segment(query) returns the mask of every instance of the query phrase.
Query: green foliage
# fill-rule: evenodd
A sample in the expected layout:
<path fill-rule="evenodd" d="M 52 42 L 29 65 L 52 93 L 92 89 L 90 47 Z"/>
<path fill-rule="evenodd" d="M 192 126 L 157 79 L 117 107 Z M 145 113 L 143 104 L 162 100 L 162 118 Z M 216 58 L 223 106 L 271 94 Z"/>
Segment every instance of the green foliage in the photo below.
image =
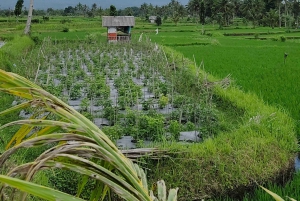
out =
<path fill-rule="evenodd" d="M 69 32 L 69 28 L 68 27 L 64 27 L 62 30 L 62 32 Z"/>
<path fill-rule="evenodd" d="M 161 146 L 172 151 L 174 154 L 171 160 L 166 159 L 158 163 L 152 162 L 150 168 L 154 170 L 150 174 L 152 181 L 163 176 L 167 182 L 180 187 L 179 199 L 191 199 L 200 195 L 222 196 L 236 188 L 252 182 L 255 176 L 257 182 L 261 183 L 278 174 L 277 169 L 285 169 L 294 157 L 294 152 L 297 148 L 295 128 L 294 120 L 289 117 L 283 112 L 273 107 L 264 105 L 266 104 L 255 95 L 250 93 L 245 93 L 233 86 L 230 86 L 225 89 L 219 86 L 215 86 L 214 93 L 223 103 L 230 103 L 238 110 L 245 111 L 238 116 L 241 120 L 230 130 L 219 133 L 213 139 L 209 137 L 200 144 L 189 144 L 184 146 L 175 143 L 165 144 Z M 193 65 L 188 65 L 195 76 L 198 69 Z M 181 58 L 180 54 L 170 50 L 172 52 L 173 57 Z M 208 74 L 208 81 L 218 80 Z M 189 160 L 178 160 L 174 158 L 186 158 Z M 192 73 L 188 78 L 192 80 Z M 168 54 L 169 49 L 166 48 L 166 53 Z M 274 159 L 274 155 L 279 156 Z M 214 186 L 209 184 L 213 182 Z M 247 170 L 246 174 L 243 170 Z"/>
<path fill-rule="evenodd" d="M 22 12 L 22 8 L 23 6 L 24 0 L 18 0 L 15 6 L 15 8 L 14 12 L 15 16 L 19 16 Z"/>
<path fill-rule="evenodd" d="M 160 16 L 157 16 L 155 22 L 157 26 L 161 26 L 162 24 L 162 20 Z"/>
<path fill-rule="evenodd" d="M 162 109 L 167 106 L 167 105 L 169 101 L 168 97 L 163 95 L 162 94 L 159 98 L 159 107 Z"/>
<path fill-rule="evenodd" d="M 109 14 L 111 16 L 116 16 L 117 15 L 117 11 L 115 6 L 114 5 L 110 5 Z"/>
<path fill-rule="evenodd" d="M 18 57 L 20 53 L 27 51 L 32 48 L 34 44 L 32 40 L 28 37 L 27 36 L 19 37 L 21 36 L 17 36 L 12 39 L 12 40 L 7 42 L 1 49 L 0 47 L 0 68 L 5 70 L 12 71 L 13 68 L 15 68 L 14 66 L 14 62 Z M 14 69 L 17 70 L 13 72 L 19 72 L 24 71 L 21 69 Z"/>
<path fill-rule="evenodd" d="M 71 23 L 72 22 L 71 19 L 63 18 L 65 19 L 60 20 L 60 23 L 64 24 L 67 23 Z"/>
<path fill-rule="evenodd" d="M 286 41 L 286 37 L 284 35 L 280 35 L 282 36 L 279 36 L 281 42 L 285 42 Z"/>
<path fill-rule="evenodd" d="M 85 112 L 89 110 L 88 109 L 90 105 L 90 100 L 87 98 L 85 98 L 81 101 L 80 106 L 80 110 Z"/>
<path fill-rule="evenodd" d="M 181 123 L 177 122 L 179 121 L 172 120 L 171 119 L 170 124 L 168 129 L 170 133 L 171 133 L 173 138 L 176 140 L 178 140 L 181 130 L 182 132 L 182 127 Z"/>
<path fill-rule="evenodd" d="M 110 138 L 112 141 L 116 141 L 117 140 L 123 135 L 124 135 L 124 130 L 122 126 L 117 124 L 113 125 L 115 126 L 107 126 L 102 128 L 103 132 L 107 134 Z"/>

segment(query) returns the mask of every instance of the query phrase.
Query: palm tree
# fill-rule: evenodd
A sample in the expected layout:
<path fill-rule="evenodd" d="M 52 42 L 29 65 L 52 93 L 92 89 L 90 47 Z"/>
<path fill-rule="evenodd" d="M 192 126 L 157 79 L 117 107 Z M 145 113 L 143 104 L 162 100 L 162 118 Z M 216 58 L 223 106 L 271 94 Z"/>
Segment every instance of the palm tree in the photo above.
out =
<path fill-rule="evenodd" d="M 145 19 L 148 14 L 148 4 L 147 3 L 143 3 L 140 8 L 142 17 L 145 17 Z"/>
<path fill-rule="evenodd" d="M 30 3 L 28 15 L 26 26 L 24 30 L 24 34 L 27 35 L 30 33 L 31 23 L 33 8 L 34 1 L 32 0 L 30 0 Z"/>
<path fill-rule="evenodd" d="M 234 4 L 229 0 L 221 0 L 217 1 L 216 9 L 217 13 L 219 13 L 221 15 L 224 22 L 224 24 L 228 26 L 230 24 L 230 20 L 232 16 L 232 13 L 234 13 Z"/>
<path fill-rule="evenodd" d="M 246 14 L 247 19 L 251 20 L 253 24 L 254 29 L 255 28 L 262 16 L 262 12 L 264 8 L 264 2 L 261 0 L 245 0 L 242 6 L 242 9 L 244 13 L 245 16 Z"/>
<path fill-rule="evenodd" d="M 269 13 L 268 11 L 267 14 L 267 19 L 269 24 L 272 28 L 273 30 L 276 23 L 278 18 L 278 14 L 276 10 L 274 9 L 270 9 Z"/>
<path fill-rule="evenodd" d="M 47 92 L 35 84 L 16 74 L 7 72 L 0 70 L 0 91 L 17 96 L 25 100 L 24 102 L 11 108 L 1 112 L 0 115 L 4 115 L 15 112 L 21 109 L 31 108 L 32 113 L 32 117 L 28 119 L 14 121 L 0 127 L 0 129 L 14 125 L 21 125 L 20 129 L 11 139 L 6 148 L 7 150 L 0 157 L 0 166 L 4 167 L 3 165 L 13 153 L 20 149 L 34 147 L 53 143 L 54 145 L 35 159 L 35 161 L 26 163 L 16 167 L 5 175 L 0 175 L 0 183 L 6 184 L 0 186 L 0 200 L 5 200 L 6 186 L 8 185 L 24 192 L 17 196 L 25 200 L 28 193 L 46 200 L 67 200 L 83 201 L 79 198 L 80 190 L 76 197 L 45 187 L 32 183 L 32 179 L 40 170 L 58 168 L 76 172 L 84 177 L 94 179 L 96 184 L 90 196 L 90 200 L 104 200 L 111 190 L 125 200 L 136 201 L 149 201 L 156 200 L 151 191 L 149 195 L 146 177 L 144 171 L 136 164 L 124 156 L 122 152 L 118 150 L 114 143 L 94 124 L 74 109 L 56 97 Z M 178 189 L 171 189 L 169 195 L 169 200 L 176 200 Z M 164 182 L 158 181 L 159 188 L 165 192 Z"/>

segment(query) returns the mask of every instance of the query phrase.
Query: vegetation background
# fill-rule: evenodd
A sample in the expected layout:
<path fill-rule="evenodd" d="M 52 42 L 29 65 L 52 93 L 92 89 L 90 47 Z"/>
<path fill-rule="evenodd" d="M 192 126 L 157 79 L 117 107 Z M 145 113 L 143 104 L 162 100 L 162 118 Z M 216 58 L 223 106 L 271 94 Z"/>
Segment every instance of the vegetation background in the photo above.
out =
<path fill-rule="evenodd" d="M 299 53 L 299 33 L 298 28 L 299 2 L 295 1 L 274 2 L 254 1 L 201 1 L 191 0 L 186 7 L 175 0 L 164 6 L 154 6 L 150 4 L 144 4 L 139 7 L 126 8 L 118 10 L 117 15 L 136 15 L 136 25 L 132 32 L 133 38 L 137 38 L 143 33 L 154 42 L 176 50 L 181 54 L 169 53 L 178 59 L 184 56 L 195 62 L 196 66 L 220 79 L 229 75 L 238 87 L 244 91 L 258 95 L 266 104 L 279 108 L 290 114 L 295 121 L 297 134 L 299 134 L 299 96 L 298 89 L 300 85 L 298 77 Z M 44 10 L 34 10 L 31 37 L 37 44 L 41 44 L 44 38 L 50 37 L 57 41 L 86 40 L 93 32 L 100 41 L 106 41 L 106 29 L 101 27 L 101 15 L 109 15 L 109 9 L 103 9 L 94 4 L 90 7 L 79 3 L 76 7 L 69 7 L 59 10 L 50 9 Z M 1 17 L 0 22 L 0 35 L 2 40 L 15 40 L 19 42 L 8 44 L 1 50 L 0 55 L 3 68 L 22 74 L 22 69 L 14 69 L 14 59 L 19 58 L 20 52 L 27 53 L 29 47 L 33 45 L 31 41 L 26 39 L 19 43 L 20 39 L 13 35 L 19 35 L 25 27 L 26 10 L 22 13 L 18 22 L 10 10 L 1 9 L 0 13 Z M 296 189 L 299 184 L 297 174 L 295 179 L 287 184 L 286 190 L 271 183 L 269 187 L 283 196 L 288 195 L 295 198 L 300 197 Z M 159 26 L 149 23 L 148 18 L 152 15 L 161 16 L 163 23 Z M 8 95 L 1 98 L 3 109 L 7 108 L 13 98 Z M 250 107 L 259 108 L 256 98 L 249 97 L 248 105 L 242 107 Z M 235 91 L 232 96 L 227 94 L 220 95 L 233 102 L 239 100 Z M 267 195 L 258 190 L 255 195 L 261 196 L 259 200 L 268 199 Z M 167 181 L 173 185 L 178 186 L 178 181 L 172 181 L 173 175 Z M 229 121 L 245 121 L 236 119 L 238 113 L 233 115 Z M 190 164 L 181 163 L 182 169 Z M 8 130 L 4 132 L 14 133 L 14 130 Z M 2 122 L 9 121 L 6 117 Z M 274 152 L 268 153 L 274 157 Z M 248 200 L 252 195 L 243 199 Z M 213 150 L 213 145 L 208 149 Z M 259 175 L 264 174 L 264 169 Z M 236 174 L 233 178 L 239 178 Z M 183 184 L 188 186 L 188 182 Z M 159 32 L 154 31 L 158 28 Z M 175 145 L 174 150 L 178 149 Z"/>

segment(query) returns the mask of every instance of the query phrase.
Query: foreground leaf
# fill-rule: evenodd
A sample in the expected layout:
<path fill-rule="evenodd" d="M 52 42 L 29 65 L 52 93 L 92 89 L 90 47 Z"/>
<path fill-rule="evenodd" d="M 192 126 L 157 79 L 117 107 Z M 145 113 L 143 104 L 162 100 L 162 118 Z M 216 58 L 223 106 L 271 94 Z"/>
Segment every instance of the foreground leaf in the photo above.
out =
<path fill-rule="evenodd" d="M 279 196 L 271 191 L 261 186 L 260 187 L 273 197 L 276 201 L 284 201 L 284 199 L 283 199 Z"/>
<path fill-rule="evenodd" d="M 85 201 L 83 200 L 75 197 L 50 188 L 39 185 L 29 182 L 18 179 L 0 175 L 0 182 L 2 182 L 12 187 L 28 193 L 43 199 L 50 201 Z"/>

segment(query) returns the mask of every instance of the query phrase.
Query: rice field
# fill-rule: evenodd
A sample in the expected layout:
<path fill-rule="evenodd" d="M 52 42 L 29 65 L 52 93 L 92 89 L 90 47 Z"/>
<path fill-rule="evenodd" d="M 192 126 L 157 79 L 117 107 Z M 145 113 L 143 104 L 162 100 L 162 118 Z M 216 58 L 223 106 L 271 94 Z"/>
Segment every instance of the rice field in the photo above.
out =
<path fill-rule="evenodd" d="M 280 35 L 291 36 L 296 36 L 300 33 L 286 33 L 285 30 L 263 28 L 253 29 L 246 28 L 240 29 L 229 29 L 217 30 L 213 25 L 205 26 L 206 35 L 202 35 L 200 26 L 192 24 L 183 24 L 175 26 L 171 23 L 167 23 L 159 28 L 159 33 L 155 34 L 156 26 L 147 24 L 138 20 L 137 25 L 133 31 L 133 38 L 137 39 L 141 33 L 144 33 L 143 41 L 147 38 L 156 43 L 171 47 L 193 61 L 204 70 L 221 79 L 229 75 L 239 88 L 247 92 L 251 92 L 256 94 L 260 97 L 268 104 L 276 106 L 288 111 L 297 122 L 300 118 L 299 105 L 300 99 L 298 91 L 300 80 L 297 78 L 299 73 L 298 65 L 300 64 L 298 56 L 300 52 L 296 39 L 283 42 L 270 40 L 254 40 L 244 39 L 247 37 L 255 37 L 254 35 L 246 36 L 224 36 L 224 34 L 241 33 L 258 33 L 259 37 L 266 33 L 265 37 L 279 38 Z M 60 40 L 82 40 L 88 38 L 93 32 L 101 40 L 105 40 L 106 30 L 101 27 L 99 21 L 93 20 L 90 22 L 85 22 L 74 20 L 70 23 L 60 24 L 60 19 L 55 19 L 53 23 L 41 24 L 33 25 L 33 35 L 41 39 L 49 37 Z M 216 155 L 224 154 L 224 160 L 232 160 L 225 154 L 230 154 L 234 147 L 241 142 L 238 140 L 232 140 L 232 145 L 227 145 L 219 150 L 218 145 L 212 142 L 207 142 L 205 146 Z M 49 50 L 49 55 L 57 55 L 51 59 L 53 66 L 61 66 L 64 68 L 65 62 L 60 62 L 61 56 L 66 56 L 69 51 L 66 44 L 62 53 L 54 48 Z M 94 63 L 92 52 L 96 53 L 91 49 L 91 57 L 85 59 L 84 52 L 89 49 L 88 44 L 81 54 L 82 58 L 76 61 L 70 59 L 69 64 L 83 66 L 82 61 L 87 62 L 84 66 L 93 68 Z M 218 159 L 212 161 L 219 169 L 219 178 L 231 174 L 230 178 L 238 178 L 241 172 L 228 172 L 223 162 Z M 22 31 L 20 25 L 14 25 L 13 28 L 7 28 L 3 29 L 5 34 L 17 33 Z M 271 155 L 273 150 L 265 150 L 259 145 L 265 143 L 264 139 L 258 139 L 258 146 L 262 154 L 267 151 Z M 207 160 L 211 156 L 198 147 L 194 147 L 195 156 L 203 151 Z M 171 168 L 172 174 L 165 174 L 166 179 L 172 179 L 176 177 L 177 171 Z M 208 168 L 210 175 L 217 175 L 208 163 L 202 166 Z M 37 74 L 39 78 L 43 77 L 49 66 L 43 66 L 41 74 Z M 259 171 L 261 176 L 270 171 L 271 167 L 260 167 L 266 169 Z M 109 80 L 108 74 L 116 75 L 120 71 L 115 69 L 115 73 L 109 70 L 105 81 Z M 234 181 L 225 179 L 227 187 L 235 184 L 236 179 Z M 77 69 L 79 77 L 82 69 L 86 75 L 89 72 L 83 67 Z M 174 181 L 171 185 L 183 185 L 178 180 Z M 25 64 L 28 66 L 33 65 L 38 67 L 38 63 L 33 62 Z M 71 91 L 66 91 L 67 99 L 71 99 Z M 229 121 L 236 119 L 236 115 L 244 115 L 243 112 L 237 113 Z M 261 158 L 254 153 L 246 153 L 254 157 L 254 162 L 256 157 Z M 234 152 L 240 160 L 243 160 L 236 149 Z M 63 27 L 69 27 L 69 32 L 62 32 Z M 84 92 L 82 97 L 77 98 L 83 100 L 88 93 Z M 75 105 L 80 109 L 87 105 L 81 104 Z M 193 163 L 187 162 L 187 164 L 192 164 L 195 171 L 198 167 Z M 87 91 L 88 87 L 83 87 L 79 92 Z M 227 138 L 224 136 L 219 141 L 221 144 Z M 45 79 L 41 79 L 43 83 L 47 83 L 47 77 L 44 76 Z M 52 68 L 52 72 L 59 71 L 59 68 Z M 54 84 L 56 77 L 49 77 Z M 271 159 L 270 163 L 277 164 L 276 160 Z M 64 89 L 60 91 L 54 89 L 53 92 L 61 93 Z M 185 175 L 184 171 L 180 171 L 182 177 Z M 284 59 L 284 53 L 288 53 L 286 59 Z M 51 90 L 51 85 L 44 86 Z M 250 127 L 251 133 L 256 128 Z M 203 180 L 203 178 L 192 178 L 191 179 Z M 202 161 L 199 161 L 199 167 L 201 167 Z M 171 58 L 177 55 L 172 53 Z M 83 75 L 87 80 L 89 76 Z M 67 83 L 62 87 L 67 88 Z M 248 121 L 247 116 L 243 121 Z M 237 123 L 232 123 L 232 128 Z M 166 171 L 171 171 L 167 166 Z M 237 131 L 243 133 L 243 129 Z M 156 176 L 160 176 L 158 170 Z M 239 160 L 240 164 L 245 163 Z M 116 61 L 118 64 L 123 62 Z M 275 187 L 274 192 L 278 191 Z M 47 63 L 45 60 L 41 63 Z M 185 185 L 189 187 L 190 183 Z M 36 58 L 35 62 L 39 62 Z M 114 64 L 114 60 L 110 60 Z M 173 164 L 172 160 L 169 164 Z M 61 75 L 60 78 L 64 79 Z"/>
<path fill-rule="evenodd" d="M 250 40 L 238 38 L 222 37 L 217 38 L 205 38 L 201 40 L 193 39 L 198 41 L 209 40 L 218 40 L 217 45 L 201 45 L 171 46 L 177 51 L 182 53 L 186 57 L 196 61 L 197 65 L 203 62 L 205 71 L 219 78 L 223 78 L 229 75 L 242 90 L 256 93 L 260 97 L 268 104 L 274 105 L 282 108 L 286 110 L 298 121 L 300 118 L 300 95 L 299 91 L 300 83 L 299 75 L 300 71 L 300 51 L 299 44 L 291 41 L 284 42 L 267 40 Z M 178 37 L 176 41 L 181 41 Z M 287 54 L 286 59 L 284 54 Z"/>

